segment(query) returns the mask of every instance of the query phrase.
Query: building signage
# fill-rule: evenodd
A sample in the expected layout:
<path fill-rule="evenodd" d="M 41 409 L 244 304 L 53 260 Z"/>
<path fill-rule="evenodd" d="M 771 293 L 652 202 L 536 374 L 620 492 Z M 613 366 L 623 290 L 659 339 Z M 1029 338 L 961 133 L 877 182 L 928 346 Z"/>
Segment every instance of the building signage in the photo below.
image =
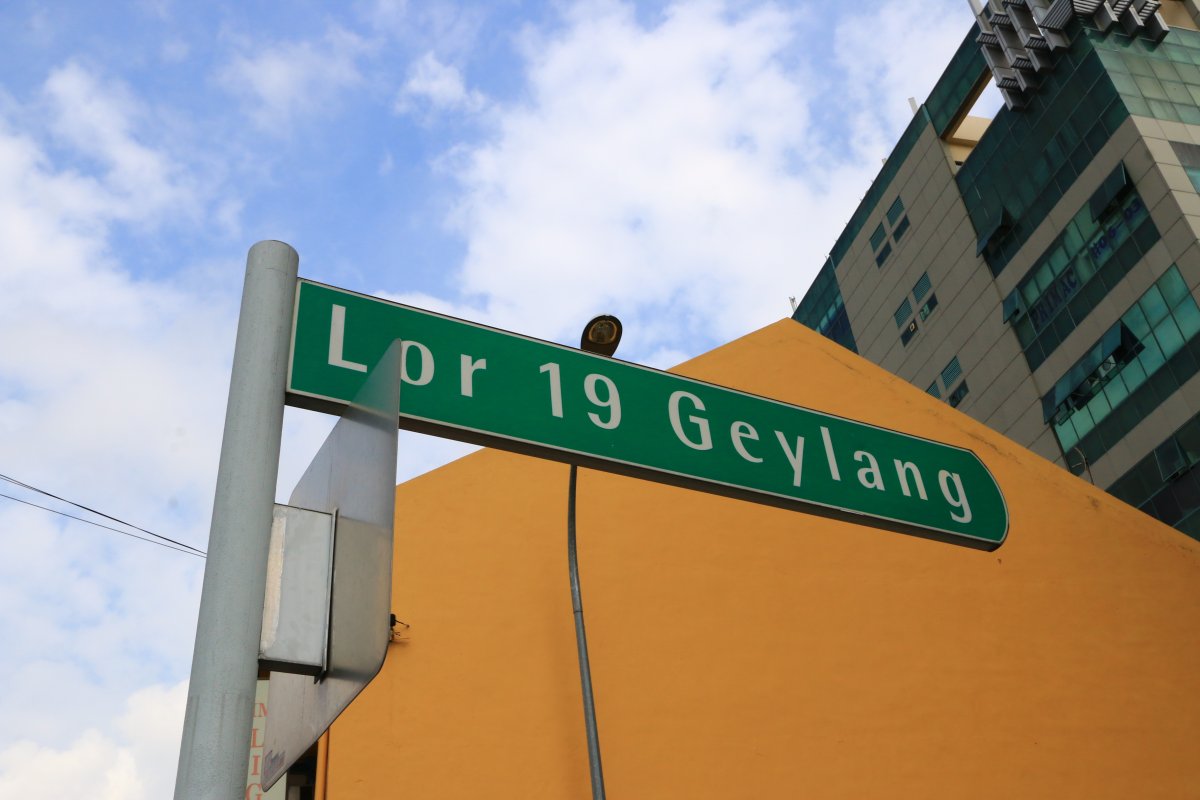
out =
<path fill-rule="evenodd" d="M 408 429 L 778 505 L 786 505 L 990 549 L 1004 542 L 1009 518 L 999 487 L 982 462 L 970 451 L 488 327 L 302 280 L 298 285 L 288 390 L 289 404 L 336 413 L 354 396 L 371 367 L 395 340 L 402 341 L 399 425 Z"/>
<path fill-rule="evenodd" d="M 1101 231 L 1088 243 L 1088 250 L 1098 266 L 1103 264 L 1128 234 L 1135 219 L 1145 211 L 1145 206 L 1138 195 L 1133 194 L 1125 207 L 1113 213 L 1105 220 Z"/>
<path fill-rule="evenodd" d="M 268 682 L 264 680 L 258 680 L 256 689 L 250 755 L 248 767 L 245 800 L 286 800 L 286 785 L 279 782 L 268 791 L 263 790 L 263 761 L 265 734 L 267 716 Z"/>
<path fill-rule="evenodd" d="M 1078 255 L 1079 260 L 1090 256 L 1092 262 L 1087 269 L 1089 279 L 1104 265 L 1115 252 L 1117 247 L 1127 238 L 1134 225 L 1145 212 L 1145 207 L 1138 195 L 1133 194 L 1125 206 L 1112 212 L 1103 222 L 1099 231 L 1081 252 L 1086 252 L 1088 256 Z M 1062 275 L 1044 292 L 1030 309 L 1030 317 L 1036 331 L 1043 331 L 1069 300 L 1073 298 L 1083 284 L 1074 264 L 1069 264 Z"/>

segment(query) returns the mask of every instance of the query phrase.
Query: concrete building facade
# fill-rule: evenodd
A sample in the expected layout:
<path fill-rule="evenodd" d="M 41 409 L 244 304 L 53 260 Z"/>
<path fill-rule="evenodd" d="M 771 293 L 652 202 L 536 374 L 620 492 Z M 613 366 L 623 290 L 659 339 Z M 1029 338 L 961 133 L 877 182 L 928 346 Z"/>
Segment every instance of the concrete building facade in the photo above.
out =
<path fill-rule="evenodd" d="M 792 317 L 1058 464 L 1190 535 L 1200 535 L 1200 440 L 1200 31 L 1194 1 L 992 0 L 978 10 L 976 22 L 895 147 Z M 1006 104 L 991 120 L 970 116 L 970 109 L 991 78 Z"/>

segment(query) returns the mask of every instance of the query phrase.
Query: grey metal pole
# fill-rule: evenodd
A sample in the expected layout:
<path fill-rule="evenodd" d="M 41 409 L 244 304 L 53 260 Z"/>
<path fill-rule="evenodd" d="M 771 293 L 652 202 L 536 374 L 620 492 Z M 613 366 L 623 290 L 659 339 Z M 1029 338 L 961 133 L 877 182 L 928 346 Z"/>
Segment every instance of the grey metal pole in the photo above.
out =
<path fill-rule="evenodd" d="M 570 470 L 568 504 L 568 552 L 570 581 L 583 700 L 592 793 L 593 800 L 604 800 L 605 794 L 594 703 L 584 623 L 576 548 L 576 500 L 577 466 L 572 463 Z"/>
<path fill-rule="evenodd" d="M 248 254 L 235 348 L 181 748 L 174 796 L 175 800 L 240 800 L 245 794 L 269 539 L 278 470 L 291 325 L 299 258 L 295 250 L 280 241 L 264 241 L 253 245 Z"/>

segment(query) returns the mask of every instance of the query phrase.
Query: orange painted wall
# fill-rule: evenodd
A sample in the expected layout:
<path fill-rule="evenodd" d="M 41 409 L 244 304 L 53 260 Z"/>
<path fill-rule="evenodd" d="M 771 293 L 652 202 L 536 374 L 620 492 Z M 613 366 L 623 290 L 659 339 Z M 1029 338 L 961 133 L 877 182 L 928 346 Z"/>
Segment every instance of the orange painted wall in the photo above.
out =
<path fill-rule="evenodd" d="M 1176 798 L 1200 796 L 1200 544 L 1150 519 L 788 319 L 684 364 L 684 374 L 970 448 L 983 459 L 1004 490 L 1013 520 L 1007 544 L 989 553 L 591 471 L 580 473 L 579 540 L 583 592 L 606 782 L 611 798 Z M 327 799 L 582 798 L 590 795 L 565 554 L 566 465 L 485 450 L 398 487 L 394 611 L 411 626 L 407 640 L 392 645 L 383 672 L 332 728 L 325 757 Z"/>

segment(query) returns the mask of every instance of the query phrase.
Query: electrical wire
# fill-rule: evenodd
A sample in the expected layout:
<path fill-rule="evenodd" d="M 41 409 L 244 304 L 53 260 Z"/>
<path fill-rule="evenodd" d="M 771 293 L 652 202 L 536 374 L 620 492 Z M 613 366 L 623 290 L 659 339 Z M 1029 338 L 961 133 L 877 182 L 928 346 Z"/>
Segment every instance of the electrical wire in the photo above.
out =
<path fill-rule="evenodd" d="M 203 558 L 206 557 L 206 552 L 200 549 L 161 535 L 99 511 L 53 494 L 0 473 L 0 479 L 9 483 L 70 505 L 153 537 L 149 539 L 132 533 L 63 512 L 56 509 L 34 503 L 6 494 L 0 493 L 1 497 L 79 521 L 169 549 Z"/>
<path fill-rule="evenodd" d="M 205 553 L 180 548 L 151 539 L 145 538 L 132 533 L 98 523 L 44 506 L 14 497 L 0 492 L 1 497 L 29 506 L 43 510 L 104 529 L 128 536 L 135 539 L 189 555 L 202 558 L 206 557 Z"/>
<path fill-rule="evenodd" d="M 59 501 L 104 518 L 171 544 L 202 554 L 205 552 L 194 547 L 158 534 L 141 527 L 59 496 L 53 494 L 37 487 L 25 483 L 0 473 L 0 479 L 20 487 Z"/>

